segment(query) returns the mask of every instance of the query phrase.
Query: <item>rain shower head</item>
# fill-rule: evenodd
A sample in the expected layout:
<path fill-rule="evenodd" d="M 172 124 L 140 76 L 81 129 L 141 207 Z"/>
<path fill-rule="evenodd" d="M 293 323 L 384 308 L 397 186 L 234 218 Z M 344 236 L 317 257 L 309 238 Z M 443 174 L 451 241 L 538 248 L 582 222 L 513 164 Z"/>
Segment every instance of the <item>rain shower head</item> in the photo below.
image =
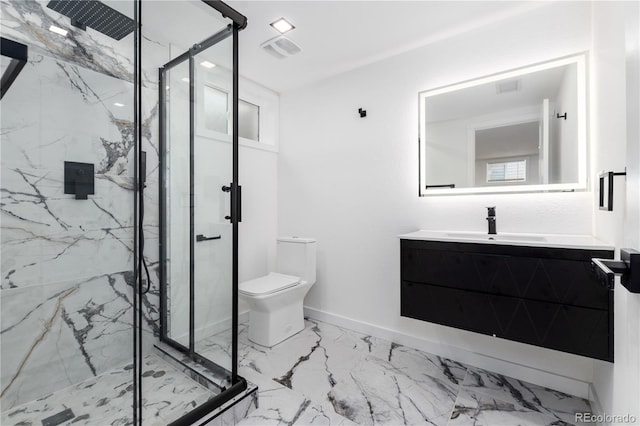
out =
<path fill-rule="evenodd" d="M 125 15 L 97 0 L 52 0 L 46 5 L 51 9 L 64 15 L 70 18 L 74 26 L 81 28 L 87 26 L 116 40 L 120 40 L 130 33 L 134 31 L 134 21 Z"/>

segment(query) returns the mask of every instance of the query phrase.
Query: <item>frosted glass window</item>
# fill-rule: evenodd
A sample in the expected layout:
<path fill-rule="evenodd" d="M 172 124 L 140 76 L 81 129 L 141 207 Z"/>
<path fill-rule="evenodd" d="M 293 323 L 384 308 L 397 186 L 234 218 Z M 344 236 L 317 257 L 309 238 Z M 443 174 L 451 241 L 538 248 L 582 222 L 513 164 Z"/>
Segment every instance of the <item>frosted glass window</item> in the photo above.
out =
<path fill-rule="evenodd" d="M 520 160 L 518 161 L 491 163 L 487 163 L 487 182 L 523 181 L 526 181 L 526 160 Z"/>
<path fill-rule="evenodd" d="M 204 106 L 205 126 L 208 130 L 212 130 L 218 132 L 228 134 L 228 114 L 229 94 L 222 90 L 209 86 L 204 86 Z"/>
<path fill-rule="evenodd" d="M 243 138 L 259 141 L 260 136 L 259 131 L 259 125 L 260 107 L 240 99 L 238 107 L 238 115 L 239 119 L 238 123 L 239 131 L 239 136 Z"/>

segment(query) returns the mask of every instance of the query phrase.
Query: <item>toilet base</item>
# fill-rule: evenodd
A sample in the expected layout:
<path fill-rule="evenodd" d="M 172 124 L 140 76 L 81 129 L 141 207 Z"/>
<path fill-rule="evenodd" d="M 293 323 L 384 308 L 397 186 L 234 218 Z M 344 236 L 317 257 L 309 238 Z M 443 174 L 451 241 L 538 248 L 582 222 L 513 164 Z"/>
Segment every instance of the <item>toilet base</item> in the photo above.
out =
<path fill-rule="evenodd" d="M 250 310 L 249 333 L 249 340 L 262 346 L 271 347 L 283 341 L 304 329 L 304 319 L 302 302 L 293 306 L 289 306 L 272 312 L 262 312 L 255 310 Z"/>

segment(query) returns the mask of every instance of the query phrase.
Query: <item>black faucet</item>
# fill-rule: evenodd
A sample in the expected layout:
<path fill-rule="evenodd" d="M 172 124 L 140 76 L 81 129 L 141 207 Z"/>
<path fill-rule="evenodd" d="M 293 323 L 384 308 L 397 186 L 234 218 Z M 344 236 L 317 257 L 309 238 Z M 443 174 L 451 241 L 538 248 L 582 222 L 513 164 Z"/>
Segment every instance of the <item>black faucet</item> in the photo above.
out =
<path fill-rule="evenodd" d="M 488 234 L 493 235 L 497 234 L 496 227 L 495 206 L 491 207 L 487 207 L 488 211 L 488 216 L 486 219 L 488 222 Z"/>

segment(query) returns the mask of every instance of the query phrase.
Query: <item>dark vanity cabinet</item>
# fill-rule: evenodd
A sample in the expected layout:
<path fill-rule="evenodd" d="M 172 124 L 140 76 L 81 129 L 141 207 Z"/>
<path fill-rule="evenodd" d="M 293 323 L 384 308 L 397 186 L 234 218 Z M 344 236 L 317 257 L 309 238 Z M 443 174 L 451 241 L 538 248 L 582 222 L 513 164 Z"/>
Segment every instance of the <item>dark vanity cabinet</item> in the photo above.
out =
<path fill-rule="evenodd" d="M 591 271 L 591 258 L 613 258 L 614 250 L 605 250 L 431 241 L 401 239 L 401 315 L 408 317 L 543 347 L 613 362 L 613 292 L 599 283 Z"/>

